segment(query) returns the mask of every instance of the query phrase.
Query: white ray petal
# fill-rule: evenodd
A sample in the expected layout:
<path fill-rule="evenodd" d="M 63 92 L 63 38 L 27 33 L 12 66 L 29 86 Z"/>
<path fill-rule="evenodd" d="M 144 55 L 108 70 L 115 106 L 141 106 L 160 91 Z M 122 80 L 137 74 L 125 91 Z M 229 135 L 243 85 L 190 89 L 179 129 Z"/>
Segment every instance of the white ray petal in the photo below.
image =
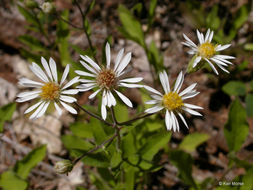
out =
<path fill-rule="evenodd" d="M 55 60 L 54 62 L 53 58 L 50 57 L 49 62 L 50 67 L 52 75 L 56 83 L 58 83 L 58 81 L 57 70 Z"/>
<path fill-rule="evenodd" d="M 84 61 L 80 61 L 80 62 L 87 70 L 96 75 L 97 73 L 98 75 L 98 71 L 97 71 L 91 67 L 86 63 Z"/>
<path fill-rule="evenodd" d="M 197 29 L 197 36 L 200 44 L 204 43 L 204 39 L 202 39 L 202 37 L 199 31 Z"/>
<path fill-rule="evenodd" d="M 109 92 L 112 103 L 112 106 L 115 106 L 116 104 L 116 100 L 112 93 L 111 92 L 110 90 Z"/>
<path fill-rule="evenodd" d="M 70 90 L 65 90 L 60 93 L 62 94 L 75 95 L 76 94 L 80 91 L 76 89 L 68 89 Z"/>
<path fill-rule="evenodd" d="M 22 98 L 36 94 L 37 94 L 41 93 L 41 90 L 36 90 L 38 91 L 32 91 L 22 92 L 18 94 L 17 93 L 17 97 Z"/>
<path fill-rule="evenodd" d="M 136 83 L 141 81 L 144 79 L 141 77 L 137 77 L 133 78 L 128 78 L 120 80 L 119 82 L 123 82 L 132 83 Z"/>
<path fill-rule="evenodd" d="M 102 104 L 106 106 L 107 104 L 107 95 L 106 97 L 107 93 L 106 90 L 104 90 L 102 96 Z"/>
<path fill-rule="evenodd" d="M 80 85 L 78 86 L 77 87 L 79 91 L 80 92 L 84 92 L 90 90 L 95 87 L 97 86 L 95 85 L 93 85 L 89 87 L 85 87 L 85 86 Z"/>
<path fill-rule="evenodd" d="M 185 103 L 184 102 L 184 106 L 191 109 L 204 109 L 202 107 L 191 104 Z"/>
<path fill-rule="evenodd" d="M 15 101 L 18 102 L 23 102 L 31 100 L 36 98 L 39 97 L 39 94 L 35 94 L 21 98 L 19 98 Z"/>
<path fill-rule="evenodd" d="M 179 131 L 179 125 L 176 115 L 172 112 L 175 122 L 176 126 L 176 131 L 180 132 Z M 202 35 L 203 35 L 203 34 L 202 33 Z"/>
<path fill-rule="evenodd" d="M 101 114 L 103 119 L 105 120 L 107 116 L 107 113 L 106 106 L 102 104 L 101 107 Z"/>
<path fill-rule="evenodd" d="M 42 104 L 40 104 L 40 105 L 36 110 L 29 118 L 30 119 L 36 118 L 36 117 L 38 114 L 43 108 L 46 102 L 42 102 Z"/>
<path fill-rule="evenodd" d="M 77 114 L 77 111 L 72 107 L 62 101 L 60 101 L 60 102 L 66 110 L 73 114 Z"/>
<path fill-rule="evenodd" d="M 91 58 L 85 55 L 86 56 L 80 55 L 81 58 L 92 66 L 98 71 L 102 70 L 101 69 L 98 65 L 98 64 L 94 62 Z"/>
<path fill-rule="evenodd" d="M 84 79 L 80 79 L 78 80 L 82 83 L 95 83 L 96 81 L 97 80 L 92 80 Z"/>
<path fill-rule="evenodd" d="M 32 65 L 29 65 L 29 67 L 34 74 L 44 82 L 49 82 L 49 81 L 46 75 L 42 70 L 36 63 L 32 63 Z"/>
<path fill-rule="evenodd" d="M 73 97 L 70 96 L 60 95 L 60 100 L 61 100 L 68 103 L 72 103 L 77 101 L 77 99 Z"/>
<path fill-rule="evenodd" d="M 151 96 L 153 99 L 161 101 L 163 97 L 159 95 L 151 95 Z"/>
<path fill-rule="evenodd" d="M 117 70 L 116 69 L 117 76 L 121 74 L 122 71 L 126 68 L 129 63 L 131 59 L 131 52 L 127 53 L 119 64 Z"/>
<path fill-rule="evenodd" d="M 221 65 L 217 63 L 217 66 L 223 70 L 224 72 L 229 73 L 229 71 L 227 70 Z"/>
<path fill-rule="evenodd" d="M 235 57 L 226 55 L 216 55 L 215 54 L 216 58 L 219 57 L 221 59 L 235 59 Z"/>
<path fill-rule="evenodd" d="M 210 30 L 211 29 L 208 29 L 205 36 L 205 40 L 203 41 L 207 42 L 209 38 Z"/>
<path fill-rule="evenodd" d="M 211 42 L 213 37 L 214 32 L 212 30 L 209 36 L 208 42 Z"/>
<path fill-rule="evenodd" d="M 200 56 L 196 57 L 196 58 L 193 63 L 193 68 L 195 68 L 200 61 L 201 60 L 201 56 Z"/>
<path fill-rule="evenodd" d="M 158 112 L 163 109 L 164 109 L 164 107 L 157 105 L 156 106 L 149 108 L 144 111 L 147 113 L 154 113 Z"/>
<path fill-rule="evenodd" d="M 188 93 L 181 97 L 183 101 L 184 100 L 187 99 L 192 98 L 199 94 L 199 92 L 191 92 L 189 93 Z"/>
<path fill-rule="evenodd" d="M 112 100 L 109 93 L 109 89 L 106 94 L 107 102 L 107 106 L 110 108 L 112 105 Z"/>
<path fill-rule="evenodd" d="M 43 86 L 44 84 L 40 82 L 34 81 L 26 78 L 22 78 L 19 80 L 19 84 L 23 86 L 39 87 Z"/>
<path fill-rule="evenodd" d="M 165 118 L 165 122 L 167 130 L 171 130 L 172 126 L 172 120 L 170 116 L 170 114 L 168 110 L 166 110 Z"/>
<path fill-rule="evenodd" d="M 166 87 L 167 91 L 170 92 L 170 86 L 168 76 L 165 70 L 163 71 L 163 75 Z"/>
<path fill-rule="evenodd" d="M 176 132 L 176 124 L 175 117 L 172 111 L 170 112 L 171 116 L 172 126 L 172 131 Z"/>
<path fill-rule="evenodd" d="M 54 104 L 54 105 L 60 117 L 62 114 L 62 110 L 55 101 Z"/>
<path fill-rule="evenodd" d="M 201 116 L 203 115 L 198 112 L 194 110 L 184 107 L 182 109 L 191 114 L 197 116 Z"/>
<path fill-rule="evenodd" d="M 91 94 L 91 95 L 87 98 L 92 99 L 102 90 L 100 89 L 97 90 Z"/>
<path fill-rule="evenodd" d="M 132 103 L 126 96 L 119 92 L 120 91 L 115 90 L 115 91 L 120 98 L 127 106 L 132 107 L 133 107 Z"/>
<path fill-rule="evenodd" d="M 214 58 L 209 58 L 217 64 L 224 65 L 222 66 L 227 66 L 227 64 L 219 60 Z"/>
<path fill-rule="evenodd" d="M 175 83 L 174 88 L 173 92 L 174 90 L 174 92 L 178 92 L 180 89 L 183 83 L 184 79 L 183 72 L 181 71 L 178 76 Z"/>
<path fill-rule="evenodd" d="M 64 71 L 61 79 L 60 86 L 64 83 L 66 79 L 69 72 L 69 64 L 67 64 Z"/>
<path fill-rule="evenodd" d="M 123 83 L 119 83 L 119 86 L 121 86 L 129 88 L 142 88 L 143 86 L 144 85 L 136 84 L 131 84 Z"/>
<path fill-rule="evenodd" d="M 111 56 L 110 49 L 110 45 L 107 41 L 106 45 L 105 50 L 106 48 L 106 64 L 107 62 L 106 67 L 109 68 L 110 68 L 110 62 Z"/>
<path fill-rule="evenodd" d="M 26 114 L 32 111 L 40 105 L 43 101 L 40 101 L 37 103 L 25 110 L 24 114 Z"/>
<path fill-rule="evenodd" d="M 183 36 L 187 42 L 189 42 L 193 47 L 197 48 L 196 44 L 191 41 L 184 33 Z"/>
<path fill-rule="evenodd" d="M 216 48 L 215 50 L 217 51 L 221 51 L 226 49 L 230 47 L 232 45 L 230 44 L 225 44 L 227 45 L 222 45 Z"/>
<path fill-rule="evenodd" d="M 181 92 L 180 91 L 179 96 L 183 96 L 185 94 L 189 92 L 193 89 L 194 89 L 197 84 L 198 83 L 193 83 L 195 84 L 192 84 Z"/>
<path fill-rule="evenodd" d="M 79 82 L 79 76 L 78 76 L 74 78 L 65 85 L 62 89 L 63 90 L 78 82 Z"/>
<path fill-rule="evenodd" d="M 116 71 L 118 67 L 120 62 L 121 62 L 124 52 L 124 48 L 120 50 L 116 58 L 114 67 L 114 71 Z"/>
<path fill-rule="evenodd" d="M 212 63 L 206 58 L 205 59 L 208 63 L 214 72 L 218 75 L 219 75 L 218 72 Z"/>
<path fill-rule="evenodd" d="M 45 69 L 48 76 L 51 80 L 52 82 L 53 80 L 52 75 L 48 64 L 45 58 L 43 57 L 41 57 L 41 62 L 44 68 Z"/>
<path fill-rule="evenodd" d="M 160 81 L 162 85 L 163 89 L 166 94 L 169 93 L 169 89 L 168 89 L 166 84 L 166 80 L 164 76 L 163 72 L 160 72 L 159 75 Z"/>
<path fill-rule="evenodd" d="M 50 103 L 51 102 L 46 102 L 46 103 L 38 114 L 37 116 L 36 114 L 36 118 L 38 118 L 42 116 L 46 111 Z"/>
<path fill-rule="evenodd" d="M 95 76 L 97 75 L 93 74 L 79 70 L 75 70 L 75 73 L 79 74 L 78 75 L 90 77 L 97 77 Z"/>
<path fill-rule="evenodd" d="M 186 127 L 188 128 L 187 122 L 185 120 L 183 116 L 179 111 L 178 114 L 181 119 Z"/>
<path fill-rule="evenodd" d="M 144 103 L 149 105 L 152 104 L 156 104 L 160 102 L 157 100 L 149 100 Z"/>
<path fill-rule="evenodd" d="M 216 58 L 215 59 L 225 63 L 228 64 L 232 65 L 233 63 L 225 59 L 223 59 L 217 55 L 216 55 L 212 58 Z"/>
<path fill-rule="evenodd" d="M 146 85 L 143 85 L 144 88 L 149 91 L 155 94 L 162 96 L 162 94 L 158 91 L 151 87 Z"/>

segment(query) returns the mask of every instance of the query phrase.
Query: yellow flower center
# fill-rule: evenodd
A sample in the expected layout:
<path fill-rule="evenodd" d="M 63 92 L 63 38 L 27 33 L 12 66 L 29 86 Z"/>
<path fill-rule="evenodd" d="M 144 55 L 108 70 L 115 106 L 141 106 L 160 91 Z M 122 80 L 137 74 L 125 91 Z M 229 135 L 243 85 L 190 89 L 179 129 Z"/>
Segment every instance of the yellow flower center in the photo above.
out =
<path fill-rule="evenodd" d="M 184 105 L 183 102 L 182 98 L 177 94 L 179 93 L 173 92 L 169 92 L 169 93 L 164 95 L 163 98 L 163 104 L 167 109 L 171 111 L 174 110 L 179 109 Z"/>
<path fill-rule="evenodd" d="M 59 98 L 60 93 L 60 89 L 59 85 L 53 82 L 49 82 L 47 83 L 43 86 L 42 86 L 41 90 L 43 91 L 40 94 L 41 98 L 45 100 L 54 100 L 58 98 Z"/>
<path fill-rule="evenodd" d="M 105 88 L 110 89 L 115 85 L 116 81 L 116 77 L 114 72 L 110 69 L 105 69 L 101 71 L 98 75 L 96 79 L 97 83 L 100 87 L 101 88 Z"/>
<path fill-rule="evenodd" d="M 199 53 L 201 57 L 206 58 L 212 57 L 215 53 L 215 46 L 212 44 L 208 42 L 204 42 L 206 43 L 201 44 L 198 48 Z"/>

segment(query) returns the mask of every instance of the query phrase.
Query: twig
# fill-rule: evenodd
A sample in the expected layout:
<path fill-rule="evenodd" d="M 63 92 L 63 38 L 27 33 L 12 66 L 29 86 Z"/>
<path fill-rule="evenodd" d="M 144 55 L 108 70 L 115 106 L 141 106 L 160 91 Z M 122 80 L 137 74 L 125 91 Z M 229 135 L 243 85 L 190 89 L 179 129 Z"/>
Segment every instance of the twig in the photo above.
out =
<path fill-rule="evenodd" d="M 101 148 L 106 144 L 112 142 L 117 135 L 117 134 L 116 132 L 113 136 L 106 140 L 101 144 L 92 149 L 80 156 L 80 157 L 73 161 L 73 165 L 75 165 L 75 164 L 86 156 L 92 153 Z"/>
<path fill-rule="evenodd" d="M 129 125 L 133 122 L 137 120 L 145 118 L 150 116 L 154 114 L 155 113 L 152 113 L 144 115 L 140 114 L 141 115 L 134 118 L 124 122 L 118 123 L 118 125 Z"/>
<path fill-rule="evenodd" d="M 113 126 L 113 124 L 108 122 L 107 121 L 103 119 L 99 116 L 87 110 L 80 105 L 76 102 L 75 101 L 75 105 L 76 105 L 83 111 L 93 117 L 101 121 L 107 125 L 112 126 Z"/>

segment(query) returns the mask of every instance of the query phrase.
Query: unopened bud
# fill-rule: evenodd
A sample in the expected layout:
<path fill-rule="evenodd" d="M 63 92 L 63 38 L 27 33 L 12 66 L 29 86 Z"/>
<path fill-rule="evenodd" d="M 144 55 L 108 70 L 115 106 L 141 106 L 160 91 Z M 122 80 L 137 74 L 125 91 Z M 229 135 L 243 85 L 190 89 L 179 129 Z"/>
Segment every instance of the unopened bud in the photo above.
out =
<path fill-rule="evenodd" d="M 72 170 L 73 166 L 72 162 L 69 160 L 61 160 L 63 161 L 59 161 L 55 164 L 54 168 L 56 173 L 63 174 L 70 172 Z"/>
<path fill-rule="evenodd" d="M 48 13 L 52 12 L 52 11 L 54 8 L 53 4 L 49 2 L 45 2 L 41 5 L 41 9 L 42 9 L 44 13 Z"/>

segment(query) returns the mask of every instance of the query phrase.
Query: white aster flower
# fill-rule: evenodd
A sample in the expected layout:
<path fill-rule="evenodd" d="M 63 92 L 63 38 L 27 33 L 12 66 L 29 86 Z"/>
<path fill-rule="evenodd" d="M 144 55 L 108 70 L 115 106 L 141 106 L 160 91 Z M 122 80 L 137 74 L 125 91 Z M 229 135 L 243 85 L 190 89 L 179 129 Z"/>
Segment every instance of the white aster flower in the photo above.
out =
<path fill-rule="evenodd" d="M 131 54 L 130 52 L 123 56 L 124 52 L 124 49 L 121 49 L 116 58 L 114 66 L 110 65 L 111 56 L 109 43 L 107 43 L 105 48 L 106 50 L 106 67 L 101 67 L 90 58 L 88 56 L 84 56 L 80 55 L 84 61 L 81 60 L 80 63 L 86 68 L 88 72 L 78 70 L 74 71 L 79 75 L 86 77 L 89 77 L 89 79 L 80 79 L 81 85 L 77 87 L 81 91 L 87 91 L 92 89 L 96 90 L 89 97 L 89 99 L 93 99 L 100 91 L 102 93 L 102 97 L 101 114 L 103 119 L 105 120 L 107 116 L 106 106 L 110 107 L 116 105 L 116 100 L 113 94 L 117 94 L 119 97 L 127 106 L 132 107 L 132 103 L 127 97 L 117 90 L 118 87 L 136 88 L 143 87 L 142 85 L 136 83 L 140 82 L 143 78 L 139 77 L 131 78 L 124 78 L 124 74 L 126 74 L 126 71 L 124 71 L 131 59 Z"/>
<path fill-rule="evenodd" d="M 224 71 L 228 73 L 230 72 L 223 68 L 228 66 L 228 64 L 233 64 L 228 60 L 236 58 L 235 57 L 226 55 L 223 55 L 217 54 L 221 51 L 226 49 L 231 46 L 231 44 L 221 45 L 216 45 L 212 43 L 211 43 L 213 36 L 213 31 L 209 31 L 211 30 L 209 28 L 205 36 L 197 30 L 197 36 L 199 41 L 199 45 L 194 44 L 184 33 L 183 35 L 186 41 L 181 43 L 182 44 L 191 48 L 191 50 L 187 52 L 190 54 L 197 55 L 196 60 L 195 58 L 193 65 L 193 69 L 201 60 L 205 60 L 211 67 L 214 72 L 218 75 L 218 72 L 214 66 L 212 62 L 216 63 L 217 66 Z"/>
<path fill-rule="evenodd" d="M 194 109 L 202 109 L 204 108 L 198 106 L 186 103 L 184 103 L 184 100 L 194 97 L 200 93 L 195 90 L 196 83 L 193 84 L 188 87 L 181 92 L 179 92 L 184 80 L 184 76 L 182 72 L 183 71 L 181 71 L 176 80 L 173 90 L 171 90 L 167 74 L 164 70 L 159 75 L 160 80 L 165 93 L 163 94 L 156 90 L 148 86 L 144 86 L 147 90 L 153 93 L 151 96 L 153 99 L 146 102 L 144 103 L 149 104 L 154 104 L 154 106 L 145 110 L 146 113 L 153 113 L 158 112 L 164 109 L 166 110 L 165 118 L 165 122 L 167 130 L 179 131 L 179 124 L 176 115 L 178 115 L 186 126 L 188 129 L 188 126 L 182 114 L 183 110 L 193 115 L 200 116 L 202 115 L 198 112 L 193 110 Z"/>
<path fill-rule="evenodd" d="M 29 66 L 31 70 L 40 80 L 40 82 L 35 81 L 25 78 L 21 78 L 18 83 L 26 87 L 33 87 L 36 89 L 32 91 L 21 92 L 17 95 L 18 99 L 15 101 L 20 102 L 25 102 L 37 98 L 41 99 L 36 104 L 28 108 L 25 112 L 25 114 L 30 112 L 36 109 L 30 117 L 30 119 L 37 118 L 41 117 L 46 111 L 51 102 L 53 103 L 59 115 L 61 115 L 62 111 L 58 104 L 61 104 L 66 110 L 75 115 L 77 111 L 66 103 L 72 103 L 78 100 L 73 97 L 68 95 L 73 95 L 79 92 L 77 89 L 66 89 L 75 83 L 79 82 L 79 77 L 76 77 L 64 85 L 63 85 L 66 79 L 69 72 L 69 65 L 67 65 L 62 76 L 60 83 L 58 81 L 57 70 L 55 61 L 51 57 L 48 64 L 45 58 L 41 57 L 41 62 L 46 72 L 43 71 L 40 66 L 35 63 Z"/>

